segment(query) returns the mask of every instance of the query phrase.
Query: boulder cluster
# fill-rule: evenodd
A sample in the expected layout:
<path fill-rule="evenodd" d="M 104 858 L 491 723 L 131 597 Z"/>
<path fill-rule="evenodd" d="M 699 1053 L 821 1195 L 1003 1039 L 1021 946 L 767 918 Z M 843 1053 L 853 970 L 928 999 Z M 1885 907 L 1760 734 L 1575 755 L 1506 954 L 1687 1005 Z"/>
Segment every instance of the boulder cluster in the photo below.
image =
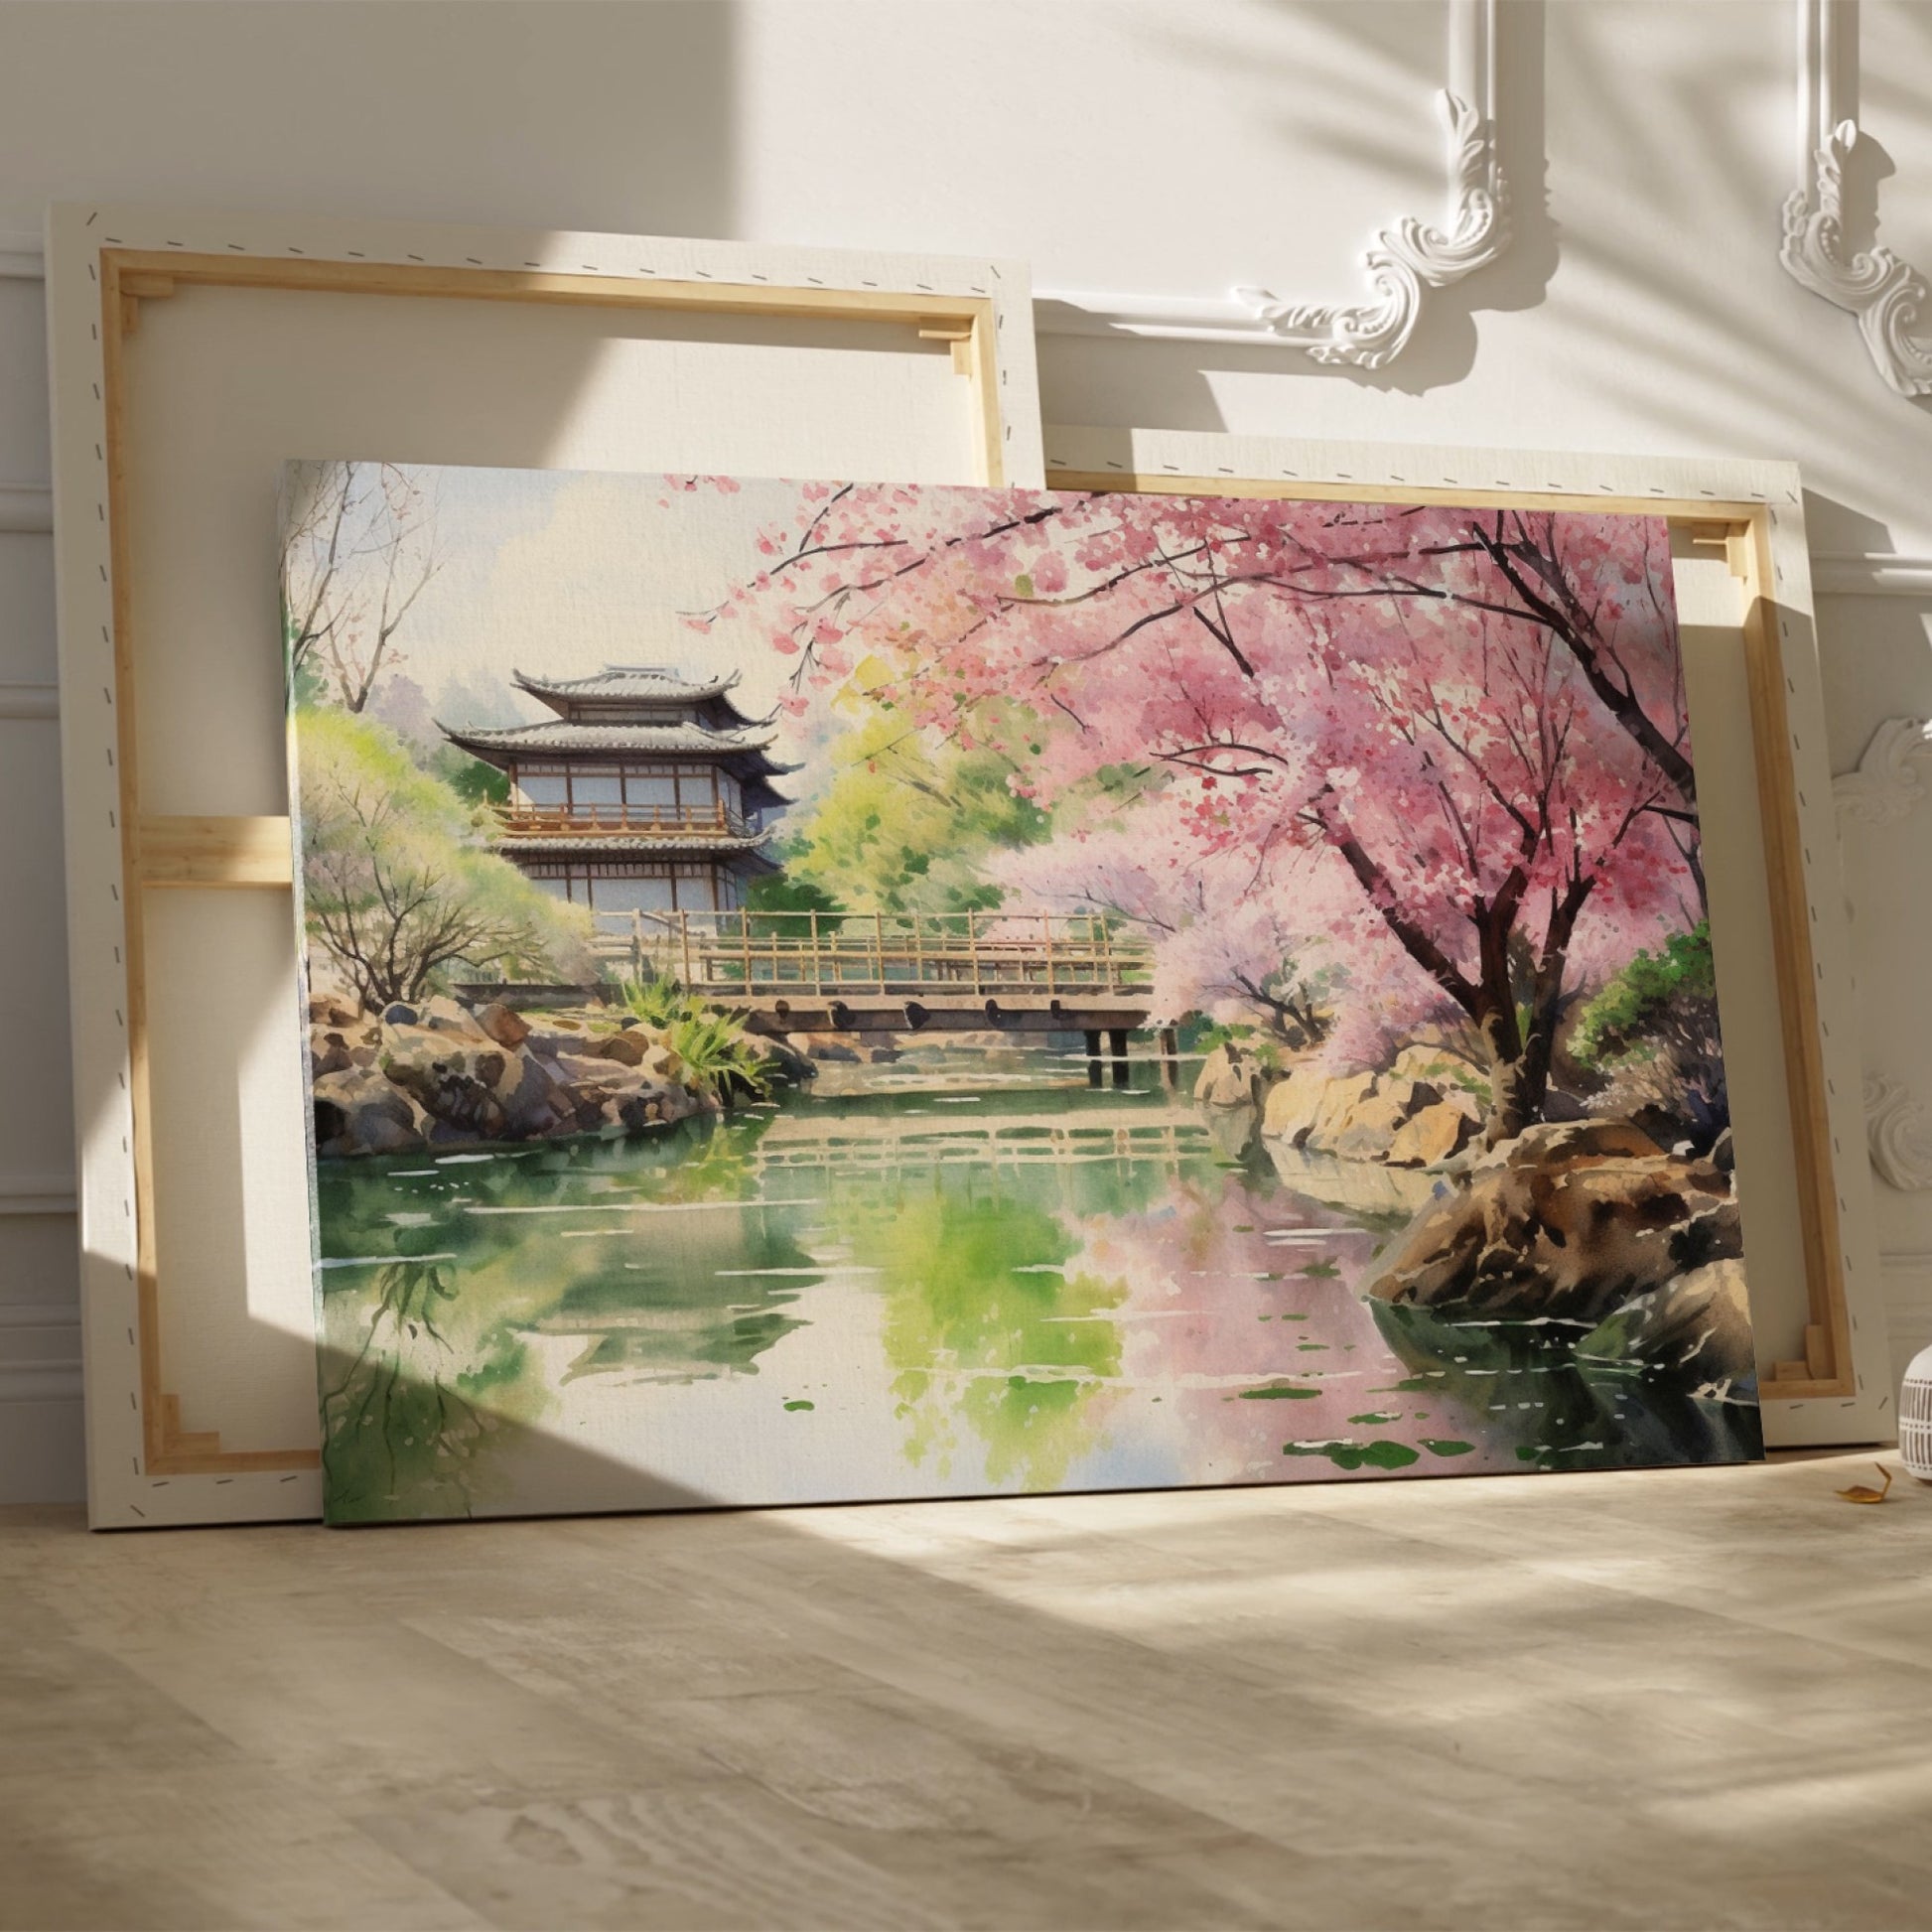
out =
<path fill-rule="evenodd" d="M 1214 1049 L 1204 1060 L 1194 1097 L 1212 1107 L 1255 1107 L 1263 1138 L 1308 1152 L 1413 1169 L 1431 1168 L 1459 1154 L 1476 1137 L 1484 1112 L 1476 1094 L 1458 1080 L 1458 1063 L 1428 1047 L 1407 1047 L 1387 1071 L 1332 1073 L 1306 1061 L 1283 1074 L 1231 1041 Z"/>
<path fill-rule="evenodd" d="M 597 1026 L 591 1013 L 542 1015 L 539 1026 L 502 1003 L 472 1010 L 453 999 L 438 997 L 369 1014 L 330 997 L 311 1000 L 309 1033 L 317 1154 L 326 1157 L 406 1153 L 422 1149 L 599 1134 L 635 1134 L 717 1108 L 717 1101 L 687 1078 L 677 1054 L 661 1036 L 634 1021 Z"/>
<path fill-rule="evenodd" d="M 1372 1299 L 1424 1308 L 1449 1320 L 1555 1319 L 1577 1328 L 1579 1357 L 1613 1365 L 1667 1370 L 1715 1393 L 1726 1393 L 1755 1375 L 1739 1217 L 1726 1139 L 1706 1159 L 1668 1153 L 1629 1122 L 1596 1120 L 1539 1125 L 1472 1162 L 1462 1183 L 1418 1214 L 1363 1290 Z"/>
<path fill-rule="evenodd" d="M 1668 1150 L 1632 1122 L 1598 1117 L 1542 1123 L 1490 1150 L 1480 1147 L 1484 1109 L 1459 1063 L 1429 1047 L 1410 1046 L 1385 1070 L 1331 1073 L 1306 1061 L 1285 1071 L 1230 1042 L 1209 1053 L 1195 1087 L 1196 1098 L 1211 1109 L 1251 1109 L 1259 1134 L 1271 1147 L 1439 1174 L 1436 1193 L 1395 1240 L 1363 1292 L 1374 1300 L 1421 1309 L 1450 1322 L 1555 1321 L 1574 1329 L 1579 1359 L 1672 1375 L 1699 1391 L 1723 1395 L 1750 1385 L 1755 1369 L 1728 1132 L 1704 1156 Z"/>

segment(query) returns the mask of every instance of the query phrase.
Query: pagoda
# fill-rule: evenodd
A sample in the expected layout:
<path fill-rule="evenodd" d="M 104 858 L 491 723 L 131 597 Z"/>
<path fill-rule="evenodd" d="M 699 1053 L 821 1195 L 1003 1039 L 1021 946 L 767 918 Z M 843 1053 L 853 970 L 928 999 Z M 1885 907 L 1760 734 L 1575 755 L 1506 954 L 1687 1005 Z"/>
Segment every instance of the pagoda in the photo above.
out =
<path fill-rule="evenodd" d="M 610 665 L 593 677 L 550 679 L 513 673 L 516 685 L 556 714 L 540 723 L 503 729 L 441 729 L 452 744 L 507 774 L 510 789 L 497 850 L 545 890 L 602 913 L 727 911 L 741 907 L 751 881 L 779 870 L 763 849 L 771 834 L 765 822 L 788 802 L 769 781 L 798 766 L 775 763 L 768 753 L 778 733 L 770 718 L 751 719 L 731 699 L 738 675 L 692 682 L 668 665 Z"/>

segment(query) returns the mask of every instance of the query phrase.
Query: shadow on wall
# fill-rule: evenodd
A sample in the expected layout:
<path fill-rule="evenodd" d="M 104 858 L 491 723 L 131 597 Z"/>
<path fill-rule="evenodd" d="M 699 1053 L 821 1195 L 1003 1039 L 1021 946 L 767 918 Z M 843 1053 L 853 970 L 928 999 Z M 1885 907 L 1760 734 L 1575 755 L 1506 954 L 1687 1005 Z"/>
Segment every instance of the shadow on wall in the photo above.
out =
<path fill-rule="evenodd" d="M 1202 431 L 1228 428 L 1207 378 L 1208 371 L 1324 380 L 1419 396 L 1462 380 L 1472 371 L 1479 344 L 1477 311 L 1526 311 L 1541 303 L 1558 261 L 1558 230 L 1550 215 L 1545 139 L 1545 0 L 1515 0 L 1497 10 L 1497 147 L 1510 198 L 1511 241 L 1499 260 L 1457 284 L 1428 292 L 1424 322 L 1404 351 L 1381 369 L 1323 365 L 1286 346 L 1048 336 L 1040 344 L 1043 390 L 1076 361 L 1118 364 L 1112 383 L 1162 400 L 1159 427 Z M 1414 176 L 1419 137 L 1430 155 L 1426 186 L 1388 208 L 1354 253 L 1314 262 L 1297 253 L 1294 184 L 1257 226 L 1264 239 L 1240 273 L 1286 300 L 1371 303 L 1376 295 L 1359 258 L 1374 236 L 1409 215 L 1436 226 L 1444 219 L 1441 138 L 1433 98 L 1447 81 L 1448 29 L 1418 40 L 1411 9 L 1377 6 L 1304 8 L 1296 0 L 1268 1 L 1328 34 L 1325 56 L 1278 74 L 1283 136 L 1385 176 Z M 1170 51 L 1175 60 L 1224 59 L 1228 50 L 1175 35 Z M 1405 117 L 1393 138 L 1380 132 L 1397 112 Z M 1366 113 L 1364 94 L 1378 99 Z"/>
<path fill-rule="evenodd" d="M 739 207 L 733 91 L 739 8 L 711 0 L 703 5 L 468 7 L 457 22 L 444 9 L 371 6 L 259 8 L 107 5 L 88 11 L 96 69 L 78 70 L 88 40 L 65 9 L 11 9 L 5 28 L 10 85 L 0 76 L 0 179 L 23 216 L 49 199 L 89 195 L 212 207 L 236 204 L 235 155 L 247 156 L 246 205 L 333 213 L 548 227 L 566 210 L 572 223 L 597 232 L 732 235 Z M 218 142 L 183 140 L 185 123 L 220 126 Z M 59 157 L 85 155 L 85 175 L 58 174 Z"/>

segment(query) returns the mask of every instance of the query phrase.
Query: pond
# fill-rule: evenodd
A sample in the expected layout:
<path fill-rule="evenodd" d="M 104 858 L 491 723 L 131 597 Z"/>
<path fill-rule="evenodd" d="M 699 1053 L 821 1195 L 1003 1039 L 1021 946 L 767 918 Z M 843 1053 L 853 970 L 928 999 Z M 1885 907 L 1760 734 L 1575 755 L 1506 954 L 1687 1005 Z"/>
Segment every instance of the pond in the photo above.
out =
<path fill-rule="evenodd" d="M 1742 1459 L 1758 1448 L 1754 1407 L 1700 1400 L 1638 1376 L 1580 1368 L 1559 1324 L 1449 1325 L 1360 1300 L 1356 1286 L 1432 1183 L 1375 1167 L 1273 1157 L 1233 1123 L 1162 1088 L 1158 1063 L 1137 1060 L 1126 1089 L 1089 1088 L 1081 1055 L 937 1047 L 877 1066 L 828 1067 L 810 1088 L 647 1140 L 575 1142 L 320 1164 L 319 1215 L 329 1503 L 332 1520 L 1206 1484 Z"/>

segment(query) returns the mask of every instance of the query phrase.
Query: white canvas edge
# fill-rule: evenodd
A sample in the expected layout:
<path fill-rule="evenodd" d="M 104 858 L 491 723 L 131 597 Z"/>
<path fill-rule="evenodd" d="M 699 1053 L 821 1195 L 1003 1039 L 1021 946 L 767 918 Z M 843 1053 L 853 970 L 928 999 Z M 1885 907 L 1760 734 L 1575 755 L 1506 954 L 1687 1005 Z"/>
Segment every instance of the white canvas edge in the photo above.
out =
<path fill-rule="evenodd" d="M 457 268 L 529 269 L 593 276 L 984 296 L 993 302 L 1004 465 L 1009 484 L 1037 485 L 1042 462 L 1029 268 L 1023 263 L 937 255 L 812 249 L 718 241 L 79 203 L 53 205 L 47 217 L 46 246 L 63 792 L 68 889 L 88 1514 L 96 1529 L 321 1517 L 320 1472 L 151 1476 L 143 1471 L 123 916 L 114 690 L 115 685 L 98 277 L 102 247 L 281 259 L 345 260 Z"/>
<path fill-rule="evenodd" d="M 1047 471 L 1226 478 L 1235 481 L 1558 492 L 1580 498 L 1611 496 L 1765 503 L 1768 511 L 1773 585 L 1785 621 L 1781 637 L 1802 847 L 1817 973 L 1834 1186 L 1838 1197 L 1855 1388 L 1853 1397 L 1763 1398 L 1762 1411 L 1768 1448 L 1890 1441 L 1896 1422 L 1863 1105 L 1856 998 L 1799 471 L 1794 464 L 1753 460 L 1558 453 L 1253 437 L 1222 433 L 1046 426 Z"/>

